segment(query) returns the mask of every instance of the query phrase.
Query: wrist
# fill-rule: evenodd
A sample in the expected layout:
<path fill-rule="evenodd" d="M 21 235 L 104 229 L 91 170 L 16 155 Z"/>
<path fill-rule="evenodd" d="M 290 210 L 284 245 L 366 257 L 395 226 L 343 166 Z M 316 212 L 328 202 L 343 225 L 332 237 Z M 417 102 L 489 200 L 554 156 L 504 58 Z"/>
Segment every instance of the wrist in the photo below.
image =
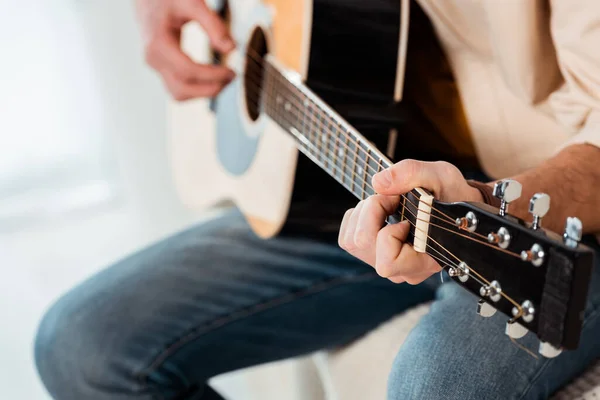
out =
<path fill-rule="evenodd" d="M 484 203 L 496 207 L 500 207 L 500 200 L 493 195 L 493 187 L 488 184 L 474 180 L 467 180 L 468 184 L 479 192 L 480 200 Z"/>

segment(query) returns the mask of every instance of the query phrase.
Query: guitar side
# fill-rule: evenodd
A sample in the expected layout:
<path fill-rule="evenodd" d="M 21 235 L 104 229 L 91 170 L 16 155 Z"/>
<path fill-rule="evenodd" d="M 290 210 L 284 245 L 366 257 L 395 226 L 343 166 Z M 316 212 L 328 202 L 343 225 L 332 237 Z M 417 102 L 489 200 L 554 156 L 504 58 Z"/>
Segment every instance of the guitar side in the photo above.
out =
<path fill-rule="evenodd" d="M 297 1 L 281 0 L 229 0 L 229 21 L 233 38 L 238 44 L 237 49 L 224 60 L 239 76 L 216 98 L 216 108 L 214 114 L 209 108 L 207 99 L 198 99 L 182 103 L 169 101 L 169 145 L 176 188 L 183 203 L 194 210 L 203 210 L 227 202 L 233 202 L 241 211 L 256 234 L 264 238 L 272 237 L 279 232 L 286 219 L 292 194 L 298 154 L 296 145 L 292 138 L 271 120 L 262 116 L 255 121 L 250 118 L 245 102 L 243 78 L 246 46 L 253 30 L 259 25 L 268 33 L 269 51 L 282 65 L 298 73 L 303 81 L 306 77 L 309 60 L 309 52 L 312 15 L 312 0 Z M 186 53 L 199 62 L 206 62 L 207 39 L 197 26 L 190 26 L 183 33 L 182 44 Z"/>

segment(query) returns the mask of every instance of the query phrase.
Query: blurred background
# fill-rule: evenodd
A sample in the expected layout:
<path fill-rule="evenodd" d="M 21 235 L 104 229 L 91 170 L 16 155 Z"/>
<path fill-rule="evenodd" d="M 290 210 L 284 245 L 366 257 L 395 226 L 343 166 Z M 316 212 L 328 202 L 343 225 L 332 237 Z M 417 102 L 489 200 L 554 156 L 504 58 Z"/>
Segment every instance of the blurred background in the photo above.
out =
<path fill-rule="evenodd" d="M 196 221 L 200 216 L 192 214 L 179 203 L 170 175 L 166 128 L 166 94 L 159 79 L 145 64 L 132 0 L 0 0 L 0 270 L 0 398 L 8 400 L 50 400 L 38 378 L 33 361 L 33 341 L 39 320 L 53 301 L 72 286 L 122 256 Z M 215 384 L 238 399 L 247 399 L 244 378 L 233 377 L 218 380 Z"/>

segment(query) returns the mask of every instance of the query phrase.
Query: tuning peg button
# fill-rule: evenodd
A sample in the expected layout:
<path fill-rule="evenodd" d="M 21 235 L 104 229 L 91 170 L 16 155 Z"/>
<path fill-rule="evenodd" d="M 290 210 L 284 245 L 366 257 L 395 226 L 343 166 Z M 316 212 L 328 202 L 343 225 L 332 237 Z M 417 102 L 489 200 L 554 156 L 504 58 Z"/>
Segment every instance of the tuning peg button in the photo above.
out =
<path fill-rule="evenodd" d="M 568 246 L 573 248 L 577 247 L 582 238 L 582 221 L 575 217 L 568 217 L 565 226 L 563 237 L 564 243 Z"/>
<path fill-rule="evenodd" d="M 480 316 L 485 317 L 487 318 L 492 316 L 496 313 L 497 309 L 485 301 L 481 299 L 478 302 L 477 312 Z"/>
<path fill-rule="evenodd" d="M 518 339 L 521 338 L 527 334 L 528 330 L 520 324 L 517 322 L 507 322 L 506 324 L 505 333 L 510 337 L 514 339 Z"/>
<path fill-rule="evenodd" d="M 522 185 L 518 182 L 514 180 L 509 179 L 497 181 L 494 186 L 493 195 L 498 198 L 501 202 L 499 213 L 500 216 L 505 216 L 507 212 L 509 203 L 517 199 L 521 196 L 522 190 Z"/>
<path fill-rule="evenodd" d="M 562 353 L 562 349 L 558 349 L 553 346 L 550 344 L 545 342 L 541 342 L 539 348 L 539 353 L 543 356 L 547 358 L 554 358 L 561 354 Z"/>
<path fill-rule="evenodd" d="M 529 205 L 529 211 L 533 216 L 533 222 L 531 228 L 535 230 L 539 229 L 541 226 L 541 221 L 543 217 L 547 214 L 550 208 L 550 196 L 544 193 L 536 193 L 531 197 Z"/>
<path fill-rule="evenodd" d="M 502 290 L 500 285 L 498 281 L 493 280 L 489 285 L 482 286 L 480 289 L 480 295 L 483 297 L 489 297 L 492 301 L 497 302 L 501 299 Z"/>

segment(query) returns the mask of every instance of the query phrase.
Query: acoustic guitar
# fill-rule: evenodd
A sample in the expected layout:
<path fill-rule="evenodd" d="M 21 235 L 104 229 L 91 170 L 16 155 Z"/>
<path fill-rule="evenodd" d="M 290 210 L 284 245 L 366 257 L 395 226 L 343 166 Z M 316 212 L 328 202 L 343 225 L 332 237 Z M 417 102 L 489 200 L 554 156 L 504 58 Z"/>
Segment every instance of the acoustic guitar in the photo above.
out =
<path fill-rule="evenodd" d="M 370 182 L 374 174 L 392 165 L 392 161 L 362 135 L 305 84 L 310 65 L 310 49 L 312 41 L 321 40 L 312 29 L 312 20 L 319 12 L 312 0 L 238 0 L 216 5 L 230 25 L 232 34 L 238 45 L 236 51 L 226 57 L 217 57 L 215 62 L 227 63 L 239 76 L 212 102 L 210 126 L 206 125 L 205 102 L 171 103 L 170 124 L 174 175 L 183 202 L 195 209 L 205 209 L 223 202 L 235 202 L 257 235 L 267 239 L 279 233 L 288 213 L 299 151 L 360 200 L 375 194 Z M 577 349 L 579 342 L 595 253 L 581 242 L 582 223 L 575 217 L 568 218 L 562 235 L 543 229 L 542 220 L 549 208 L 550 198 L 539 192 L 530 201 L 531 222 L 510 216 L 509 203 L 521 195 L 521 186 L 517 181 L 505 180 L 496 183 L 494 193 L 503 203 L 499 209 L 484 204 L 460 202 L 449 204 L 438 201 L 425 189 L 417 188 L 402 196 L 398 212 L 388 218 L 388 224 L 407 219 L 411 225 L 409 241 L 415 250 L 428 254 L 439 262 L 452 280 L 479 298 L 478 313 L 487 318 L 498 310 L 507 317 L 506 333 L 513 341 L 532 331 L 539 339 L 539 353 L 546 357 L 556 357 L 564 350 Z M 405 59 L 408 0 L 402 0 L 397 44 L 399 49 L 390 94 L 396 102 L 401 99 Z M 201 57 L 197 51 L 203 39 L 197 32 L 184 35 L 184 48 L 193 57 Z"/>

